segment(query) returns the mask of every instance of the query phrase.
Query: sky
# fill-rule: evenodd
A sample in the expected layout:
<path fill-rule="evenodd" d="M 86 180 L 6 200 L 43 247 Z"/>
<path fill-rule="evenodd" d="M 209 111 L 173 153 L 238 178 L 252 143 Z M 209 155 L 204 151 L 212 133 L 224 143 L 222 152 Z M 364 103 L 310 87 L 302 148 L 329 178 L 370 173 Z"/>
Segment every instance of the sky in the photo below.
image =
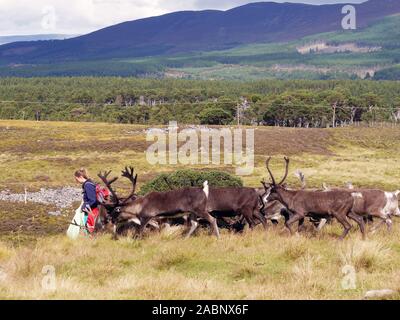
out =
<path fill-rule="evenodd" d="M 85 34 L 117 23 L 184 10 L 194 10 L 215 9 L 224 10 L 248 3 L 261 1 L 239 0 L 0 0 L 0 36 L 17 35 L 48 34 L 65 34 L 72 35 Z M 367 0 L 274 0 L 274 2 L 291 2 L 315 4 L 342 3 L 361 3 Z"/>

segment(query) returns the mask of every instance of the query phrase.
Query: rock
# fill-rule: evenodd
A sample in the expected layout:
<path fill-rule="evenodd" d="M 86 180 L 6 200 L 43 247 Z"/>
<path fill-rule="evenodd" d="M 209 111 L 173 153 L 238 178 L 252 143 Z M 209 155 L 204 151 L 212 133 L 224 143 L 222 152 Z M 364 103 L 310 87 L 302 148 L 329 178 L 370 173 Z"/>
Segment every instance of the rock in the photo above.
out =
<path fill-rule="evenodd" d="M 375 290 L 367 291 L 364 297 L 364 299 L 376 299 L 389 298 L 395 294 L 396 294 L 396 291 L 389 289 L 384 289 L 382 290 Z"/>
<path fill-rule="evenodd" d="M 27 192 L 26 197 L 26 201 L 31 202 L 38 203 L 46 205 L 55 205 L 57 208 L 62 209 L 71 207 L 74 202 L 81 201 L 82 197 L 82 190 L 79 188 L 68 187 L 64 187 L 60 189 L 46 189 L 42 188 L 37 192 Z M 0 201 L 17 202 L 25 202 L 25 194 L 13 194 L 6 190 L 0 192 Z"/>

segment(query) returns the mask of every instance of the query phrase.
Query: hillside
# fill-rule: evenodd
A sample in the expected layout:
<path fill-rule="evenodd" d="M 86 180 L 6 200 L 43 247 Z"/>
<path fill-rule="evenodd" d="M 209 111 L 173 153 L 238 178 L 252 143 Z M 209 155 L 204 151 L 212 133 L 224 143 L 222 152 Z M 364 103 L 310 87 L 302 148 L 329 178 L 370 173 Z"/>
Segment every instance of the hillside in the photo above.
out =
<path fill-rule="evenodd" d="M 318 34 L 287 43 L 277 44 L 254 44 L 242 46 L 228 50 L 210 52 L 184 57 L 165 58 L 164 64 L 179 67 L 172 67 L 167 75 L 201 79 L 249 79 L 272 78 L 289 79 L 298 78 L 303 79 L 360 78 L 364 78 L 369 74 L 372 78 L 377 72 L 377 79 L 388 79 L 393 80 L 400 79 L 395 72 L 386 72 L 385 69 L 394 67 L 400 63 L 400 15 L 395 15 L 376 21 L 363 29 L 352 31 L 340 31 Z"/>
<path fill-rule="evenodd" d="M 155 17 L 126 22 L 97 31 L 86 35 L 67 40 L 17 43 L 0 46 L 0 62 L 16 64 L 25 63 L 43 63 L 116 58 L 140 57 L 231 48 L 244 44 L 264 42 L 282 42 L 294 40 L 310 35 L 326 32 L 340 30 L 342 17 L 341 10 L 343 4 L 333 5 L 311 5 L 287 3 L 260 2 L 246 5 L 225 11 L 208 10 L 204 11 L 189 11 L 177 12 Z M 400 12 L 400 2 L 393 0 L 370 0 L 357 6 L 358 27 L 361 28 L 378 19 L 388 15 Z"/>
<path fill-rule="evenodd" d="M 379 80 L 400 80 L 399 66 L 400 44 L 400 15 L 394 15 L 377 20 L 366 27 L 355 31 L 340 31 L 317 34 L 293 41 L 282 43 L 263 43 L 243 45 L 230 49 L 152 57 L 67 62 L 63 63 L 0 66 L 0 76 L 16 76 L 20 77 L 41 76 L 132 76 L 162 78 L 217 79 L 242 80 L 277 79 L 310 79 L 315 80 L 338 79 L 350 79 L 370 77 Z"/>
<path fill-rule="evenodd" d="M 225 11 L 183 12 L 125 23 L 101 30 L 81 37 L 60 41 L 48 41 L 22 42 L 0 46 L 0 77 L 65 76 L 109 76 L 167 78 L 250 80 L 267 79 L 310 79 L 314 80 L 372 78 L 379 80 L 400 80 L 399 66 L 400 46 L 400 14 L 385 16 L 390 13 L 400 13 L 400 2 L 388 0 L 383 1 L 371 0 L 357 7 L 358 30 L 343 30 L 339 27 L 328 28 L 329 24 L 316 21 L 311 15 L 324 8 L 328 14 L 341 9 L 334 6 L 317 6 L 293 4 L 255 3 Z M 215 30 L 192 30 L 195 24 L 204 20 L 207 15 L 221 15 L 235 17 L 228 21 L 233 24 L 239 21 L 244 23 L 215 40 Z M 180 35 L 180 32 L 196 32 L 197 38 Z M 262 13 L 270 15 L 267 20 L 261 18 L 253 19 Z M 167 50 L 157 51 L 163 43 L 169 43 Z M 279 32 L 274 28 L 273 23 L 284 25 Z M 254 26 L 259 31 L 251 30 L 258 19 L 263 26 Z M 211 28 L 212 24 L 207 20 L 204 28 Z M 304 31 L 307 26 L 313 26 L 312 32 Z M 168 19 L 169 27 L 160 23 Z M 131 40 L 135 46 L 140 45 L 140 50 L 131 46 Z M 133 35 L 138 29 L 147 31 Z M 287 8 L 297 9 L 290 14 Z M 197 47 L 192 47 L 193 38 Z M 259 32 L 264 28 L 268 28 L 266 32 Z M 224 19 L 218 19 L 219 23 L 223 23 Z M 158 45 L 147 46 L 151 42 Z M 228 44 L 224 39 L 230 39 Z M 170 40 L 168 34 L 172 35 Z"/>

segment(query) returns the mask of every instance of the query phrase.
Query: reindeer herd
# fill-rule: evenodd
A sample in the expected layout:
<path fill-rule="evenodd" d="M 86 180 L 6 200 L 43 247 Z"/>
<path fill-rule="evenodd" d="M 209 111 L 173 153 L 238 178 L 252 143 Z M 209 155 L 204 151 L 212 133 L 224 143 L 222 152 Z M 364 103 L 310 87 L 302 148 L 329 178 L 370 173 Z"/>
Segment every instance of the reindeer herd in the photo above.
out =
<path fill-rule="evenodd" d="M 168 224 L 187 224 L 186 237 L 190 237 L 200 225 L 210 226 L 214 236 L 219 237 L 219 227 L 227 228 L 237 231 L 242 231 L 247 223 L 252 230 L 258 224 L 262 224 L 266 231 L 268 227 L 268 220 L 277 225 L 280 220 L 284 220 L 286 228 L 293 234 L 293 225 L 298 222 L 298 233 L 302 230 L 306 217 L 320 230 L 328 222 L 335 220 L 343 226 L 343 232 L 339 239 L 344 239 L 352 227 L 351 220 L 355 221 L 359 227 L 364 240 L 366 236 L 366 223 L 370 223 L 376 218 L 381 220 L 373 229 L 375 230 L 384 224 L 391 230 L 393 216 L 400 216 L 398 197 L 400 191 L 388 192 L 376 189 L 356 189 L 352 186 L 345 188 L 330 188 L 326 186 L 320 190 L 306 188 L 304 175 L 298 174 L 302 182 L 302 188 L 297 190 L 289 187 L 285 184 L 289 170 L 289 159 L 285 158 L 285 174 L 281 181 L 277 183 L 269 165 L 271 158 L 267 158 L 266 167 L 272 182 L 261 181 L 262 187 L 258 188 L 236 187 L 214 188 L 209 186 L 206 180 L 202 187 L 191 187 L 171 190 L 166 192 L 152 192 L 144 196 L 136 195 L 137 176 L 132 168 L 126 168 L 122 173 L 122 177 L 128 178 L 132 185 L 132 190 L 129 197 L 120 198 L 111 186 L 119 177 L 108 180 L 111 171 L 97 174 L 109 190 L 111 195 L 101 203 L 101 212 L 97 226 L 98 231 L 112 230 L 115 238 L 125 230 L 132 229 L 136 231 L 135 235 L 141 238 L 145 229 L 159 229 Z"/>

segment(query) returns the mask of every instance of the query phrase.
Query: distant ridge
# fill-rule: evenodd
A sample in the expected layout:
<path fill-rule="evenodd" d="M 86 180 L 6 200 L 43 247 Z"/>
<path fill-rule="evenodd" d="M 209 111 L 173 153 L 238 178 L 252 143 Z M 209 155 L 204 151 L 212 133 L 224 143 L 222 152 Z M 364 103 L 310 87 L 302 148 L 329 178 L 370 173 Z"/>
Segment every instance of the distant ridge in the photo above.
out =
<path fill-rule="evenodd" d="M 326 32 L 340 30 L 342 17 L 341 9 L 344 4 L 326 5 L 314 5 L 287 3 L 260 2 L 245 5 L 225 11 L 214 10 L 177 12 L 155 17 L 126 22 L 99 30 L 89 34 L 66 40 L 54 40 L 35 42 L 30 41 L 7 44 L 0 47 L 0 64 L 37 63 L 47 63 L 105 59 L 139 57 L 226 49 L 245 44 L 264 42 L 281 42 L 299 39 L 305 36 Z M 362 28 L 377 19 L 400 12 L 400 0 L 370 0 L 361 4 L 354 5 L 357 9 L 358 28 Z"/>
<path fill-rule="evenodd" d="M 77 35 L 76 35 L 54 34 L 38 34 L 34 35 L 22 35 L 4 36 L 0 36 L 0 45 L 6 44 L 9 43 L 25 41 L 31 41 L 52 40 L 63 40 L 79 36 Z"/>

